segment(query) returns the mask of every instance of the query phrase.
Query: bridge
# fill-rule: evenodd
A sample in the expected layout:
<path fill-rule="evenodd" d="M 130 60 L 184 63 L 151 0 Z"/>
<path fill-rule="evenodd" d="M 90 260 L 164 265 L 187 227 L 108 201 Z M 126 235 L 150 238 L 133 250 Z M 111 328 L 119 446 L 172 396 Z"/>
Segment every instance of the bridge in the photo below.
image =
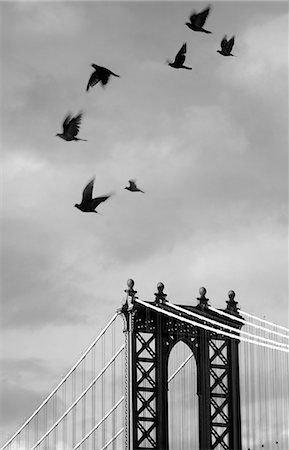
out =
<path fill-rule="evenodd" d="M 223 309 L 216 309 L 206 295 L 206 289 L 201 287 L 195 304 L 179 304 L 168 300 L 163 283 L 158 283 L 153 302 L 139 298 L 132 279 L 127 281 L 126 297 L 111 319 L 70 370 L 33 413 L 3 446 L 0 450 L 146 450 L 150 449 L 169 450 L 241 450 L 272 449 L 289 450 L 289 329 L 240 310 L 234 291 L 230 291 Z"/>

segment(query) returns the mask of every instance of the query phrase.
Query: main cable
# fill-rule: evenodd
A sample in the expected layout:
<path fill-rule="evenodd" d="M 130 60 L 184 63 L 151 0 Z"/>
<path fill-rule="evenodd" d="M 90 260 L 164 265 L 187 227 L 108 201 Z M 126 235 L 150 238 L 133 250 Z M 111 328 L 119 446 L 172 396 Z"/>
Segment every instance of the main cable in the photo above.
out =
<path fill-rule="evenodd" d="M 242 337 L 235 334 L 224 331 L 204 325 L 195 321 L 184 318 L 160 308 L 153 305 L 149 303 L 136 298 L 135 297 L 135 302 L 141 304 L 147 308 L 154 310 L 165 315 L 190 324 L 204 329 L 209 331 L 213 331 L 214 333 L 229 337 L 240 341 L 249 342 L 254 344 L 258 346 L 262 346 L 284 352 L 289 353 L 289 348 L 288 350 L 283 348 L 274 346 L 269 344 L 263 343 Z"/>
<path fill-rule="evenodd" d="M 284 347 L 289 348 L 289 345 L 282 343 L 266 338 L 262 336 L 255 335 L 246 331 L 237 329 L 226 324 L 223 324 L 213 319 L 203 316 L 203 320 L 207 322 L 211 323 L 223 328 L 227 329 L 236 333 L 237 332 L 246 335 L 255 339 L 257 339 L 270 343 L 276 344 Z M 200 315 L 197 314 L 184 308 L 180 307 L 169 302 L 166 302 L 166 305 L 170 306 L 172 308 L 197 318 L 200 318 Z M 235 316 L 230 315 L 232 316 L 229 317 L 235 319 Z"/>
<path fill-rule="evenodd" d="M 273 330 L 269 330 L 269 329 L 245 320 L 239 317 L 235 316 L 234 315 L 234 320 L 235 320 L 241 323 L 259 329 L 257 330 L 262 330 L 268 332 L 266 333 L 277 335 L 280 337 L 287 339 L 289 339 L 289 335 L 284 334 Z M 209 309 L 223 316 L 228 318 L 232 318 L 232 315 L 223 311 L 210 306 L 209 305 Z M 241 311 L 241 314 L 243 314 L 243 311 Z"/>

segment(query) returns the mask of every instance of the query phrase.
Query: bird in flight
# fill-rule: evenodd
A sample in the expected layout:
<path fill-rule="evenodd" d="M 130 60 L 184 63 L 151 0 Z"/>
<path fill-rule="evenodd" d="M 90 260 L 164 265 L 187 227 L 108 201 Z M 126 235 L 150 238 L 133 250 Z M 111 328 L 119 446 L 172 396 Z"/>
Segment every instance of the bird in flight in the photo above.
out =
<path fill-rule="evenodd" d="M 124 188 L 132 192 L 140 192 L 144 193 L 144 191 L 140 190 L 137 186 L 135 182 L 135 180 L 129 180 L 128 183 L 129 181 L 129 186 Z"/>
<path fill-rule="evenodd" d="M 66 117 L 63 123 L 63 133 L 59 133 L 55 135 L 58 136 L 63 139 L 67 141 L 73 141 L 71 140 L 77 141 L 81 140 L 82 141 L 87 141 L 86 139 L 76 138 L 77 134 L 78 134 L 82 116 L 82 115 L 81 111 L 77 116 L 73 117 L 69 114 Z"/>
<path fill-rule="evenodd" d="M 92 212 L 97 213 L 96 208 L 99 204 L 107 200 L 112 194 L 105 196 L 100 197 L 92 198 L 92 192 L 95 178 L 93 178 L 87 185 L 83 191 L 82 200 L 80 204 L 75 204 L 74 206 L 83 212 Z"/>
<path fill-rule="evenodd" d="M 196 13 L 194 10 L 189 19 L 190 21 L 191 22 L 186 22 L 186 24 L 191 30 L 205 33 L 209 34 L 212 32 L 203 28 L 203 24 L 204 25 L 210 10 L 210 6 L 209 6 L 199 13 Z"/>
<path fill-rule="evenodd" d="M 231 53 L 231 52 L 234 45 L 234 36 L 229 40 L 227 40 L 227 36 L 225 35 L 221 42 L 221 50 L 217 50 L 217 52 L 224 56 L 236 56 Z"/>
<path fill-rule="evenodd" d="M 186 47 L 186 43 L 184 43 L 179 51 L 175 57 L 175 59 L 173 62 L 167 61 L 169 66 L 170 66 L 177 69 L 181 68 L 191 70 L 193 69 L 190 67 L 185 66 L 184 64 L 186 57 L 186 53 L 187 49 Z"/>
<path fill-rule="evenodd" d="M 116 77 L 121 77 L 110 70 L 104 67 L 96 65 L 97 64 L 93 64 L 91 65 L 95 70 L 91 75 L 87 85 L 86 90 L 87 91 L 92 87 L 96 85 L 99 82 L 101 82 L 102 86 L 105 86 L 108 82 L 111 75 L 115 76 Z"/>

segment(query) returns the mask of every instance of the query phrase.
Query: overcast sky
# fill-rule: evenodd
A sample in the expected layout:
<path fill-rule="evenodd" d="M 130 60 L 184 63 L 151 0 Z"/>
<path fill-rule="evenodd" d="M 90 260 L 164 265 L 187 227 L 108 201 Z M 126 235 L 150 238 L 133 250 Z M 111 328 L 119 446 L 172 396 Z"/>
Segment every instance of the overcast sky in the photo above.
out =
<path fill-rule="evenodd" d="M 6 413 L 2 415 L 3 439 L 15 430 L 63 376 L 119 307 L 128 278 L 134 278 L 140 299 L 152 300 L 158 282 L 163 280 L 168 298 L 175 303 L 196 303 L 199 286 L 205 286 L 213 307 L 224 307 L 228 290 L 234 289 L 240 308 L 288 327 L 288 4 L 283 2 L 215 2 L 206 23 L 211 35 L 192 32 L 184 25 L 193 9 L 199 10 L 207 6 L 205 2 L 22 2 L 1 2 L 2 68 L 1 134 L 3 187 L 1 294 L 2 324 L 1 376 L 2 402 Z M 101 215 L 81 213 L 73 204 L 80 202 L 83 189 L 95 175 L 94 196 L 116 193 L 99 207 Z M 79 136 L 89 142 L 65 142 L 57 137 L 66 113 L 84 111 Z M 120 75 L 103 88 L 98 84 L 87 93 L 85 89 L 92 70 L 91 63 L 103 65 Z M 183 42 L 187 42 L 187 63 L 193 70 L 176 70 L 166 65 L 166 59 L 173 59 Z M 226 58 L 217 53 L 223 35 L 235 36 L 234 57 Z M 136 179 L 144 194 L 123 190 L 130 178 Z"/>

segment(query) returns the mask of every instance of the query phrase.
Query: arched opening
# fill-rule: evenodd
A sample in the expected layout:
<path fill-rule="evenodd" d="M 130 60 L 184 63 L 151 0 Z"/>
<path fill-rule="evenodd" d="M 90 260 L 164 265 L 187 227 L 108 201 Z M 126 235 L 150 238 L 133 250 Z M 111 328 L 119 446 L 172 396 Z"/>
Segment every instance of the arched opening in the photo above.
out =
<path fill-rule="evenodd" d="M 196 361 L 191 349 L 184 342 L 180 341 L 175 345 L 170 353 L 168 363 L 168 408 L 169 430 L 169 449 L 174 450 L 184 450 L 193 449 L 197 450 L 199 446 L 198 400 L 197 391 L 197 370 Z"/>

